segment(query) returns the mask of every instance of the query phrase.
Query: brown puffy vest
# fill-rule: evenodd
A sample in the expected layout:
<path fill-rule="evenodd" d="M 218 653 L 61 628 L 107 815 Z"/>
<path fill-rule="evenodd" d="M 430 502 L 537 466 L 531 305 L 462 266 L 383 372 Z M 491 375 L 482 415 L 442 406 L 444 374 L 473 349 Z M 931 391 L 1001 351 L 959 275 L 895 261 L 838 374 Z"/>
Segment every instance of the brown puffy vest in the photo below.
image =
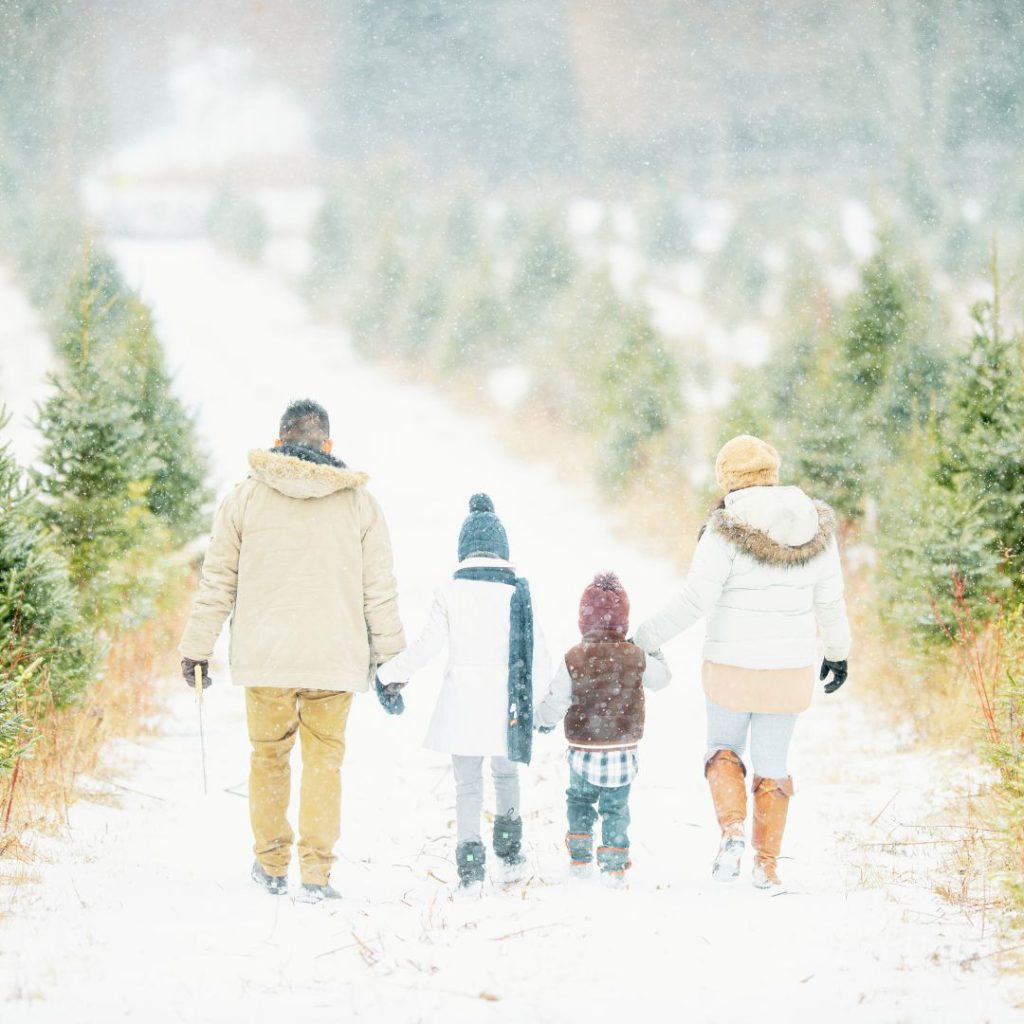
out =
<path fill-rule="evenodd" d="M 565 735 L 571 746 L 597 749 L 612 749 L 636 745 L 643 736 L 645 703 L 642 681 L 647 658 L 641 649 L 626 641 L 617 633 L 595 632 L 584 635 L 582 642 L 567 653 L 565 660 L 572 682 L 572 702 L 564 721 Z"/>

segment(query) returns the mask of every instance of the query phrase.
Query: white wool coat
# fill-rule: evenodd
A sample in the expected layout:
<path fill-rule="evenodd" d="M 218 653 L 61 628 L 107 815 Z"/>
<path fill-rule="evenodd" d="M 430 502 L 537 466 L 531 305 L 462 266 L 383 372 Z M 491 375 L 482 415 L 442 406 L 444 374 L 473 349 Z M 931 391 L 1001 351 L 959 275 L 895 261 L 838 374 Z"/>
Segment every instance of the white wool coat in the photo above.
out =
<path fill-rule="evenodd" d="M 383 684 L 408 680 L 447 647 L 447 660 L 441 688 L 424 743 L 425 747 L 442 753 L 469 756 L 508 756 L 509 664 L 510 613 L 514 587 L 500 583 L 452 579 L 437 589 L 425 628 L 404 653 L 379 668 L 378 676 Z M 533 686 L 546 685 L 550 678 L 550 660 L 544 638 L 535 616 L 534 629 Z M 508 561 L 474 556 L 463 561 L 458 567 L 510 568 Z"/>
<path fill-rule="evenodd" d="M 835 534 L 835 515 L 827 505 L 813 501 L 798 487 L 750 487 L 728 494 L 724 508 L 713 512 L 696 549 L 685 584 L 677 597 L 636 631 L 635 642 L 646 651 L 654 651 L 703 617 L 708 619 L 704 651 L 705 661 L 754 669 L 801 668 L 815 664 L 822 655 L 837 662 L 848 658 L 851 642 L 840 559 Z"/>

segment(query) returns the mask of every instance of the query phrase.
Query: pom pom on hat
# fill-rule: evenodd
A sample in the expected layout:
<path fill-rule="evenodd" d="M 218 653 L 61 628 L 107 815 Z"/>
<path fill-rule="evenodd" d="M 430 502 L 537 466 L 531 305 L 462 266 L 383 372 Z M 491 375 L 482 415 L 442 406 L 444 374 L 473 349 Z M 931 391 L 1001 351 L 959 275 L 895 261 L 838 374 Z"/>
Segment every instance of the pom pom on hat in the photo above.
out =
<path fill-rule="evenodd" d="M 489 556 L 505 560 L 509 559 L 509 546 L 506 532 L 500 520 L 494 512 L 494 503 L 488 494 L 480 492 L 473 495 L 469 501 L 470 512 L 464 522 L 460 532 L 458 546 L 458 556 L 460 562 L 473 555 Z"/>
<path fill-rule="evenodd" d="M 495 509 L 493 501 L 486 493 L 480 492 L 471 497 L 469 503 L 469 509 L 471 513 L 476 512 L 486 512 L 493 513 Z"/>
<path fill-rule="evenodd" d="M 765 441 L 751 435 L 740 435 L 726 442 L 718 454 L 715 466 L 716 478 L 722 490 L 726 493 L 744 488 L 758 486 L 773 486 L 778 484 L 781 459 L 776 449 Z"/>
<path fill-rule="evenodd" d="M 616 633 L 624 637 L 628 631 L 630 605 L 628 596 L 621 582 L 615 573 L 602 573 L 596 575 L 591 583 L 585 590 L 580 601 L 578 622 L 580 633 L 585 636 L 594 632 L 609 632 Z"/>

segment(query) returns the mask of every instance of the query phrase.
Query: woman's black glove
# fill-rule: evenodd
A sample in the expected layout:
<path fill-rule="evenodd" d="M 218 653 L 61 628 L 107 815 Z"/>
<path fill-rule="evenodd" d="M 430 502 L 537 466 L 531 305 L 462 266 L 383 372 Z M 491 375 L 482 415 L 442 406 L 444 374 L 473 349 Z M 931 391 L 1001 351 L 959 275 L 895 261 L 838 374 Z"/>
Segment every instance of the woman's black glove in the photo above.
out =
<path fill-rule="evenodd" d="M 831 661 L 824 659 L 819 677 L 823 682 L 831 672 L 833 679 L 825 685 L 824 690 L 825 694 L 832 694 L 842 686 L 847 679 L 848 671 L 848 664 L 846 660 L 838 661 Z"/>
<path fill-rule="evenodd" d="M 375 682 L 375 687 L 378 698 L 385 712 L 392 715 L 400 715 L 405 711 L 404 699 L 400 692 L 406 684 L 402 682 L 397 682 L 385 685 L 377 678 Z"/>

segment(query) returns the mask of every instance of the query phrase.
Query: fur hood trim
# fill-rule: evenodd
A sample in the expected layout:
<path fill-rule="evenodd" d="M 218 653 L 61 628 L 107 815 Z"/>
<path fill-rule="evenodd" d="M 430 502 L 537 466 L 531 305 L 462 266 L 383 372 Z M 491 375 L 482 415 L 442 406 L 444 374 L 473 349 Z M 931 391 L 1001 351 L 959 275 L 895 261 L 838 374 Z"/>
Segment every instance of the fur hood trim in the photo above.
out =
<path fill-rule="evenodd" d="M 317 453 L 304 449 L 297 453 L 296 446 L 288 445 L 269 450 L 256 449 L 250 452 L 248 458 L 253 477 L 288 496 L 302 499 L 320 497 L 342 490 L 353 490 L 363 487 L 368 479 L 367 474 L 349 469 L 337 459 Z"/>
<path fill-rule="evenodd" d="M 790 546 L 777 541 L 764 531 L 752 526 L 730 510 L 723 508 L 713 510 L 708 521 L 707 527 L 741 551 L 760 563 L 770 566 L 783 568 L 804 565 L 825 551 L 836 533 L 837 520 L 834 510 L 824 502 L 814 501 L 819 526 L 816 534 L 808 542 L 795 546 Z"/>

